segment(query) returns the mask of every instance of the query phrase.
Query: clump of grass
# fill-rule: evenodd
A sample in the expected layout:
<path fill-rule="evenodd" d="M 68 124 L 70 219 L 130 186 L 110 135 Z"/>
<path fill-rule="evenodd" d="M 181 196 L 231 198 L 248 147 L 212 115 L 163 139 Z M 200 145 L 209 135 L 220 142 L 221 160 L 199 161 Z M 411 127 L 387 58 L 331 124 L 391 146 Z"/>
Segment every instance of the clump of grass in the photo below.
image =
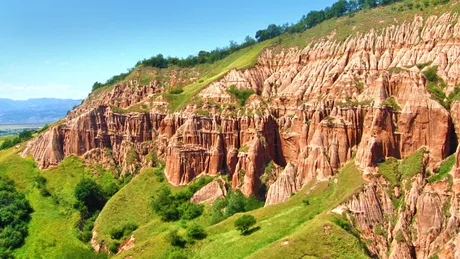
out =
<path fill-rule="evenodd" d="M 394 112 L 395 111 L 399 111 L 401 109 L 400 107 L 394 98 L 395 97 L 390 97 L 388 98 L 384 101 L 381 103 L 384 105 L 392 108 Z"/>
<path fill-rule="evenodd" d="M 443 180 L 453 167 L 456 161 L 456 159 L 455 155 L 452 155 L 450 156 L 442 162 L 440 167 L 438 173 L 432 176 L 428 179 L 428 182 L 432 183 Z"/>
<path fill-rule="evenodd" d="M 238 150 L 238 152 L 244 152 L 242 153 L 247 152 L 248 152 L 249 148 L 247 145 L 245 145 L 241 146 Z"/>

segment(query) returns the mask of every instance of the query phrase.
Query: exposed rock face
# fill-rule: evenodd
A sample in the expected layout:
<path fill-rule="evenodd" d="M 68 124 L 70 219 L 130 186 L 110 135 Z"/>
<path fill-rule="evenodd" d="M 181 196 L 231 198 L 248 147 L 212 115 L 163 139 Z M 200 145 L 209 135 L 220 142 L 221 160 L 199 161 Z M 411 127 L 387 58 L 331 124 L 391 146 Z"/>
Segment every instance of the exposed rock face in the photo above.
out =
<path fill-rule="evenodd" d="M 430 163 L 434 165 L 453 152 L 457 144 L 454 127 L 458 128 L 457 112 L 450 113 L 430 96 L 422 67 L 416 64 L 432 62 L 429 66 L 436 66 L 438 75 L 447 83 L 447 88 L 452 90 L 460 74 L 460 62 L 457 58 L 460 48 L 460 25 L 457 21 L 457 15 L 446 14 L 440 17 L 431 17 L 425 20 L 419 15 L 411 21 L 377 31 L 354 35 L 342 42 L 325 39 L 313 42 L 303 49 L 294 48 L 281 50 L 267 49 L 261 54 L 255 67 L 244 70 L 233 70 L 197 93 L 202 100 L 201 104 L 193 104 L 173 114 L 167 112 L 168 101 L 155 95 L 174 85 L 185 85 L 198 80 L 199 72 L 183 71 L 168 74 L 164 82 L 155 81 L 145 86 L 133 79 L 106 91 L 96 92 L 80 106 L 71 112 L 61 124 L 52 128 L 29 143 L 24 154 L 32 154 L 41 168 L 53 166 L 69 155 L 81 156 L 90 161 L 95 161 L 95 149 L 104 151 L 103 161 L 109 166 L 114 165 L 123 173 L 131 173 L 150 163 L 149 157 L 154 156 L 166 161 L 165 173 L 169 182 L 175 185 L 185 185 L 199 175 L 230 174 L 233 189 L 238 188 L 246 195 L 254 194 L 262 198 L 260 177 L 264 172 L 264 168 L 271 160 L 281 166 L 291 165 L 270 188 L 268 205 L 284 201 L 288 191 L 296 191 L 313 179 L 323 180 L 333 176 L 347 161 L 356 155 L 356 163 L 367 173 L 376 173 L 375 164 L 388 156 L 403 158 L 422 147 L 430 149 Z M 241 88 L 252 88 L 257 94 L 249 98 L 243 110 L 235 108 L 236 100 L 226 90 L 232 85 Z M 196 115 L 200 109 L 210 112 L 205 116 Z M 144 112 L 127 112 L 137 107 L 148 111 Z M 455 110 L 459 103 L 454 102 L 451 107 Z"/>
<path fill-rule="evenodd" d="M 280 175 L 274 184 L 271 185 L 267 195 L 265 206 L 269 206 L 269 205 L 281 203 L 286 201 L 290 198 L 292 193 L 296 193 L 301 187 L 300 182 L 297 181 L 297 168 L 293 164 L 289 163 Z"/>
<path fill-rule="evenodd" d="M 192 197 L 190 201 L 194 203 L 213 203 L 216 199 L 224 197 L 227 195 L 226 185 L 225 181 L 221 178 L 219 178 L 211 182 L 195 193 Z"/>
<path fill-rule="evenodd" d="M 429 183 L 425 178 L 425 168 L 428 163 L 428 159 L 424 159 L 424 165 L 421 169 L 420 173 L 412 178 L 403 179 L 400 188 L 390 189 L 391 185 L 381 177 L 372 177 L 369 184 L 357 195 L 340 207 L 340 214 L 347 210 L 354 219 L 352 221 L 360 232 L 361 238 L 365 239 L 369 251 L 380 258 L 428 258 L 437 255 L 441 258 L 457 258 L 460 248 L 457 244 L 460 221 L 459 198 L 460 190 L 456 185 L 456 179 L 452 183 L 447 177 L 444 181 Z M 451 173 L 455 175 L 457 169 L 459 165 L 458 160 Z"/>

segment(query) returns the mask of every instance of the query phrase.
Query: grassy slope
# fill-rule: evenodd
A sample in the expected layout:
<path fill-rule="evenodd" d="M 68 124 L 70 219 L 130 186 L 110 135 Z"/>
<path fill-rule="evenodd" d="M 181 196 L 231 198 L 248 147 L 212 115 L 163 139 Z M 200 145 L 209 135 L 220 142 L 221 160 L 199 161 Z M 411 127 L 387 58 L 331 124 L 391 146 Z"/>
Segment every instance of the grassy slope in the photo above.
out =
<path fill-rule="evenodd" d="M 31 216 L 31 220 L 29 224 L 29 234 L 23 246 L 15 251 L 16 258 L 98 258 L 103 256 L 94 254 L 89 246 L 78 240 L 75 225 L 79 218 L 78 212 L 74 210 L 72 205 L 74 201 L 73 192 L 75 186 L 84 172 L 82 165 L 77 159 L 69 158 L 65 160 L 60 166 L 54 169 L 45 171 L 39 171 L 36 167 L 35 162 L 30 158 L 24 159 L 17 155 L 13 149 L 0 152 L 0 173 L 14 180 L 18 189 L 24 193 L 29 201 L 34 211 Z M 38 189 L 34 187 L 35 183 L 35 176 L 41 175 L 47 179 L 47 187 L 55 198 L 51 197 L 46 198 L 41 196 Z M 56 203 L 57 199 L 60 203 Z"/>
<path fill-rule="evenodd" d="M 196 220 L 200 225 L 207 226 L 208 237 L 204 240 L 188 246 L 182 252 L 192 258 L 240 258 L 251 256 L 257 257 L 270 255 L 274 258 L 283 258 L 285 254 L 296 255 L 300 251 L 324 258 L 361 258 L 365 257 L 358 241 L 355 237 L 334 225 L 325 213 L 359 190 L 363 182 L 360 173 L 351 162 L 342 171 L 337 178 L 337 184 L 332 181 L 327 182 L 311 183 L 285 203 L 259 209 L 250 213 L 257 218 L 260 229 L 248 236 L 242 236 L 234 229 L 233 222 L 242 214 L 237 214 L 214 226 L 209 226 L 209 215 L 205 215 Z M 140 228 L 134 232 L 136 243 L 136 247 L 116 257 L 124 258 L 128 256 L 134 256 L 138 258 L 164 258 L 174 249 L 165 239 L 166 232 L 172 227 L 183 228 L 185 224 L 180 222 L 168 223 L 161 222 L 156 216 L 151 214 L 149 204 L 145 197 L 154 193 L 158 186 L 153 177 L 151 172 L 145 171 L 123 189 L 113 198 L 129 197 L 129 200 L 139 200 L 138 206 L 140 210 L 133 213 L 133 205 L 127 205 L 126 201 L 121 201 L 115 206 L 115 199 L 111 205 L 114 209 L 105 208 L 98 220 L 112 219 L 111 223 L 106 223 L 107 226 L 119 224 L 118 216 L 108 216 L 113 213 L 120 214 L 124 221 L 133 220 L 140 224 Z M 326 234 L 322 230 L 325 224 L 331 225 L 332 233 Z M 279 253 L 280 242 L 284 242 L 287 238 L 290 244 L 282 246 L 284 253 Z M 306 246 L 303 239 L 311 237 L 315 237 L 313 242 Z M 143 225 L 144 215 L 152 215 L 150 222 Z M 308 199 L 311 204 L 307 206 L 303 205 L 303 199 Z M 329 247 L 334 247 L 335 252 L 329 251 Z M 147 179 L 143 184 L 141 179 Z M 186 230 L 181 229 L 182 234 Z"/>
<path fill-rule="evenodd" d="M 154 174 L 156 169 L 149 169 L 141 171 L 141 173 L 131 180 L 131 182 L 124 187 L 116 194 L 111 198 L 102 211 L 95 223 L 94 229 L 98 232 L 98 240 L 110 240 L 110 231 L 116 227 L 121 227 L 128 223 L 134 223 L 139 226 L 145 225 L 153 219 L 155 215 L 152 210 L 150 204 L 150 199 L 156 192 L 161 185 L 160 183 L 155 180 Z"/>

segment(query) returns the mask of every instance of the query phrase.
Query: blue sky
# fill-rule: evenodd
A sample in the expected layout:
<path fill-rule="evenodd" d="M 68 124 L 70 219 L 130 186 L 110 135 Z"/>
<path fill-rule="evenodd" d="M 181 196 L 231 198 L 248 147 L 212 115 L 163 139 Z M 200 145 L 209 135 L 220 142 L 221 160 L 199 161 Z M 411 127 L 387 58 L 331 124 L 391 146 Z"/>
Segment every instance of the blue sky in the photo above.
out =
<path fill-rule="evenodd" d="M 253 1 L 243 0 L 223 1 L 209 0 L 153 1 L 83 0 L 79 1 L 45 0 L 0 0 L 0 98 L 24 99 L 44 97 L 67 98 L 86 98 L 94 81 L 104 82 L 113 75 L 124 72 L 139 60 L 161 53 L 165 55 L 184 57 L 202 50 L 210 50 L 228 45 L 230 40 L 240 42 L 248 35 L 254 37 L 255 32 L 271 23 L 281 24 L 298 21 L 302 15 L 331 5 L 336 0 L 316 1 L 299 0 L 283 1 L 275 0 Z"/>

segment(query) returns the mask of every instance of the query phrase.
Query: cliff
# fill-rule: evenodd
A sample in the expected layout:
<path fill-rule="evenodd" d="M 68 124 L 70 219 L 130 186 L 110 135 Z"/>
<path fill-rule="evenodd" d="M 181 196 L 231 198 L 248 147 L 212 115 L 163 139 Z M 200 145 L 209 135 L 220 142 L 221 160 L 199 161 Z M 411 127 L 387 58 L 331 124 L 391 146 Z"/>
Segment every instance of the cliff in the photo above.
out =
<path fill-rule="evenodd" d="M 457 252 L 458 216 L 458 153 L 456 169 L 452 171 L 454 186 L 444 183 L 428 183 L 425 178 L 425 169 L 437 169 L 441 161 L 456 151 L 459 126 L 458 101 L 446 106 L 448 99 L 436 99 L 430 88 L 434 85 L 425 74 L 433 68 L 442 85 L 438 87 L 446 96 L 455 89 L 460 73 L 460 26 L 458 14 L 447 14 L 425 18 L 417 16 L 411 21 L 393 25 L 381 30 L 359 33 L 339 42 L 324 39 L 312 42 L 305 48 L 280 49 L 275 47 L 267 48 L 261 53 L 255 66 L 244 70 L 232 70 L 220 79 L 203 88 L 187 106 L 173 113 L 167 111 L 168 99 L 160 94 L 177 82 L 177 72 L 171 73 L 166 81 L 156 80 L 146 86 L 133 79 L 93 95 L 68 115 L 62 123 L 49 129 L 28 144 L 23 154 L 31 154 L 42 169 L 57 165 L 65 156 L 74 155 L 85 158 L 88 163 L 98 162 L 123 174 L 135 173 L 141 167 L 151 166 L 157 158 L 166 162 L 165 176 L 172 185 L 185 185 L 200 175 L 228 175 L 233 189 L 239 189 L 247 196 L 253 194 L 266 201 L 267 206 L 285 201 L 309 182 L 326 180 L 337 173 L 344 164 L 354 158 L 369 183 L 362 192 L 344 205 L 354 218 L 363 239 L 370 240 L 368 246 L 372 253 L 382 258 L 426 258 L 438 252 L 446 258 L 453 258 Z M 400 194 L 405 205 L 396 209 L 388 193 L 394 192 L 379 174 L 378 165 L 389 157 L 404 159 L 422 148 L 428 152 L 418 175 L 403 181 L 404 194 Z M 193 198 L 198 202 L 209 200 L 226 194 L 219 183 L 215 182 Z M 238 89 L 252 89 L 255 93 L 241 107 L 237 99 L 227 90 L 234 85 Z M 200 74 L 195 77 L 180 81 L 185 85 L 199 79 Z M 266 167 L 271 162 L 277 165 L 276 170 L 267 172 Z M 376 235 L 376 226 L 387 234 Z M 263 185 L 267 185 L 268 193 L 263 193 Z M 268 177 L 270 181 L 261 181 L 263 175 Z"/>

